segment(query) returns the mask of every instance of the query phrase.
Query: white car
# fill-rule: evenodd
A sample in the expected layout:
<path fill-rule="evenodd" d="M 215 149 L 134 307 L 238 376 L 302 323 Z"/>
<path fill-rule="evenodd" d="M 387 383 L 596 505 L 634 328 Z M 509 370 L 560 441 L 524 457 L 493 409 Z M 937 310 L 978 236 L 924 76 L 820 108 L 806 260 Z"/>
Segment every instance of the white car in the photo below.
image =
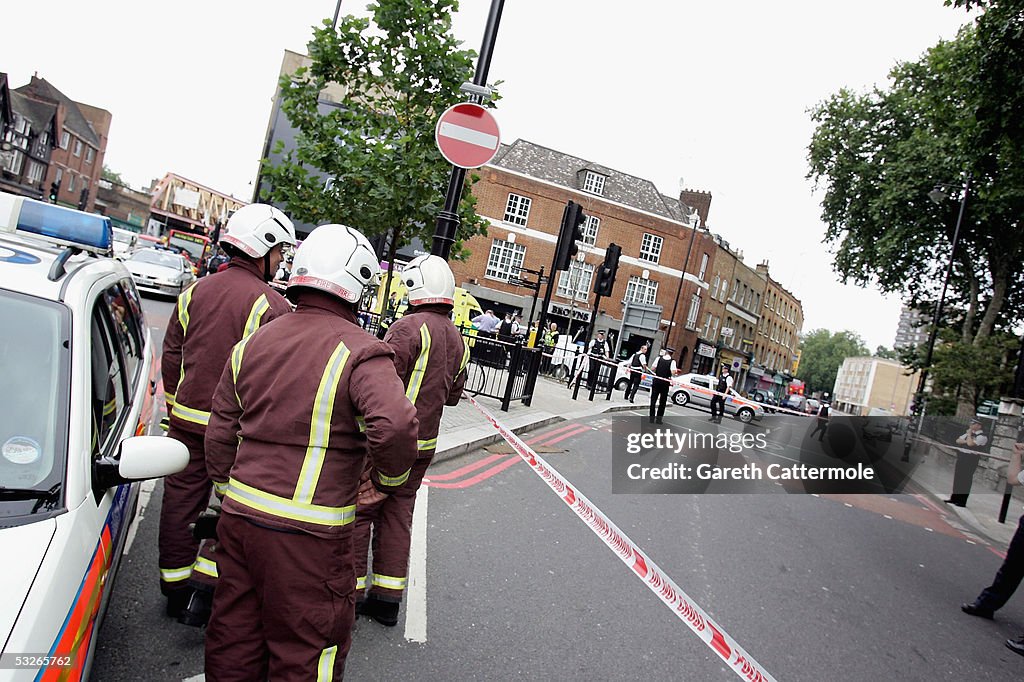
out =
<path fill-rule="evenodd" d="M 114 257 L 122 260 L 128 257 L 137 246 L 138 240 L 138 234 L 129 230 L 117 228 L 113 228 L 113 253 Z"/>
<path fill-rule="evenodd" d="M 194 282 L 196 278 L 191 267 L 181 255 L 165 249 L 155 248 L 143 248 L 132 253 L 124 262 L 138 289 L 145 292 L 178 296 Z"/>
<path fill-rule="evenodd" d="M 714 388 L 717 384 L 717 377 L 712 375 L 690 374 L 685 374 L 673 378 L 671 392 L 671 399 L 677 405 L 683 406 L 689 404 L 710 407 L 711 400 L 715 393 Z M 725 413 L 744 423 L 749 423 L 763 418 L 765 413 L 763 407 L 755 402 L 741 397 L 734 391 L 730 389 L 725 400 Z"/>
<path fill-rule="evenodd" d="M 3 653 L 0 681 L 87 679 L 99 629 L 136 508 L 138 481 L 180 471 L 189 460 L 185 445 L 165 437 L 145 436 L 154 404 L 156 373 L 152 344 L 135 287 L 124 265 L 109 256 L 112 238 L 107 218 L 0 192 L 0 557 L 0 643 Z"/>

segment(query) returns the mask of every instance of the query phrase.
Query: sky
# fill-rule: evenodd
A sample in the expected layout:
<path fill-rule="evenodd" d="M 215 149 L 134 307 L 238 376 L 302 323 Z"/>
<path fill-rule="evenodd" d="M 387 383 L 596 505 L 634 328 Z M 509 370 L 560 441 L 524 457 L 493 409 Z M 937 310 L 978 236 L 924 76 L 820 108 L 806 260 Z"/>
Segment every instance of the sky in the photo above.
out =
<path fill-rule="evenodd" d="M 900 307 L 899 297 L 838 283 L 820 216 L 821 195 L 807 178 L 807 148 L 814 128 L 807 110 L 844 87 L 859 91 L 885 85 L 888 72 L 898 62 L 915 60 L 940 39 L 950 39 L 974 16 L 943 5 L 942 0 L 798 0 L 715 2 L 700 0 L 509 0 L 505 3 L 487 80 L 503 82 L 496 114 L 504 143 L 521 138 L 650 180 L 667 196 L 677 196 L 680 187 L 710 192 L 713 197 L 707 226 L 742 251 L 749 266 L 768 259 L 772 276 L 803 301 L 805 333 L 818 328 L 859 333 L 869 348 L 893 344 Z M 12 89 L 27 83 L 35 72 L 74 100 L 109 110 L 113 116 L 105 163 L 136 189 L 169 172 L 250 201 L 284 51 L 304 52 L 313 27 L 334 14 L 337 0 L 294 0 L 275 4 L 235 0 L 186 0 L 156 5 L 126 0 L 55 0 L 41 13 L 33 3 L 4 3 L 4 24 L 25 29 L 8 31 L 0 43 L 0 71 L 7 71 Z M 468 49 L 480 49 L 490 0 L 463 0 L 453 28 Z M 366 0 L 341 0 L 341 13 L 365 15 Z"/>

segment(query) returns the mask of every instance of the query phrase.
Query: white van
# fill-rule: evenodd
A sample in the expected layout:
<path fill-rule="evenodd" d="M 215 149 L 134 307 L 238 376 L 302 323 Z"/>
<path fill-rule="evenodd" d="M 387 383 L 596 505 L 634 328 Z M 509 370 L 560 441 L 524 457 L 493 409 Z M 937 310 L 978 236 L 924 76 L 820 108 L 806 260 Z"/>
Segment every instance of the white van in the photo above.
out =
<path fill-rule="evenodd" d="M 138 239 L 137 233 L 117 227 L 113 228 L 113 257 L 123 260 L 136 248 Z"/>

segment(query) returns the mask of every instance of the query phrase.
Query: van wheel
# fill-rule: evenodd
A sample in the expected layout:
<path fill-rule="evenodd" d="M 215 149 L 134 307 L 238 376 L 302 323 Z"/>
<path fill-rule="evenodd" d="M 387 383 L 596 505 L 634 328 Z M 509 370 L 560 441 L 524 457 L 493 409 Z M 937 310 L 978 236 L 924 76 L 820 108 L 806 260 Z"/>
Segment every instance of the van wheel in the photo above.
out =
<path fill-rule="evenodd" d="M 560 381 L 565 379 L 568 375 L 568 371 L 567 366 L 563 364 L 559 365 L 552 370 L 552 376 L 556 379 Z"/>
<path fill-rule="evenodd" d="M 684 406 L 688 404 L 689 400 L 689 395 L 684 391 L 680 390 L 673 393 L 672 398 L 673 403 L 678 406 Z"/>
<path fill-rule="evenodd" d="M 629 384 L 628 379 L 622 378 L 616 381 L 615 386 L 615 390 L 625 390 Z"/>
<path fill-rule="evenodd" d="M 749 408 L 741 408 L 737 413 L 736 418 L 740 421 L 745 424 L 749 424 L 754 418 L 754 412 Z"/>

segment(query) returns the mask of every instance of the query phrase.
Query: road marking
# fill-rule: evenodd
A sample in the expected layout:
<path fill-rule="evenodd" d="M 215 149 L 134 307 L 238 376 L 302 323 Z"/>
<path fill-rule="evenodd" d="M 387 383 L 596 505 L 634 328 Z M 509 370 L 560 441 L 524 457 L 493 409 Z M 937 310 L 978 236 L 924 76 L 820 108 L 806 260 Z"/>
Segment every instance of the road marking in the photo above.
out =
<path fill-rule="evenodd" d="M 428 482 L 429 487 L 449 489 L 462 489 L 474 485 L 499 473 L 510 467 L 520 460 L 519 455 L 512 455 L 504 461 L 469 478 L 461 481 L 446 483 L 436 483 L 433 481 Z"/>
<path fill-rule="evenodd" d="M 493 454 L 451 472 L 437 475 L 428 475 L 423 481 L 431 483 L 441 481 L 448 481 L 469 473 L 486 465 L 497 461 L 506 457 L 506 454 Z"/>
<path fill-rule="evenodd" d="M 144 514 L 149 502 L 151 495 L 156 483 L 156 479 L 149 479 L 141 482 L 137 505 L 137 512 L 129 528 L 123 553 L 125 555 L 129 554 L 140 524 L 144 517 Z"/>
<path fill-rule="evenodd" d="M 406 620 L 404 637 L 409 641 L 423 643 L 427 641 L 426 624 L 426 522 L 428 506 L 428 488 L 421 486 L 417 493 L 412 522 L 408 582 L 406 593 Z"/>
<path fill-rule="evenodd" d="M 587 431 L 592 430 L 592 427 L 585 425 L 581 425 L 576 429 L 568 432 L 556 438 L 551 439 L 544 442 L 543 445 L 547 445 L 549 446 L 566 439 Z"/>
<path fill-rule="evenodd" d="M 205 682 L 205 674 L 200 674 L 195 676 L 183 679 L 182 682 Z"/>

